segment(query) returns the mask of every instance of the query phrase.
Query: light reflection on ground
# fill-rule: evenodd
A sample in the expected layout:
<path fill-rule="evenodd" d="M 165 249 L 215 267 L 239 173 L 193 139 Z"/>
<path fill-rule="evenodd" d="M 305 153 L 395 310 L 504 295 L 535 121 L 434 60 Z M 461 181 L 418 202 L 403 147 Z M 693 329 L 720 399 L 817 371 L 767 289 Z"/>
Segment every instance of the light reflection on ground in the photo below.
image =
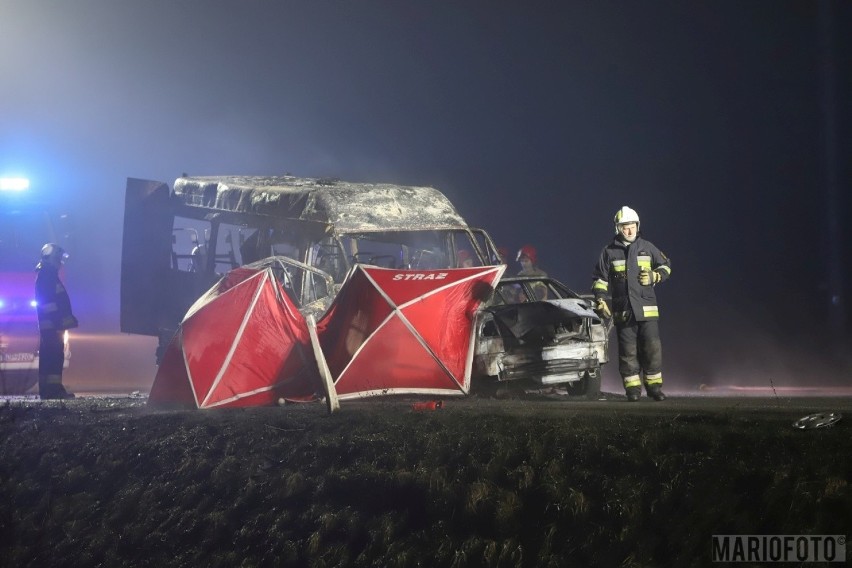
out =
<path fill-rule="evenodd" d="M 116 333 L 94 333 L 76 332 L 71 336 L 72 356 L 70 367 L 65 371 L 63 381 L 69 391 L 81 394 L 131 393 L 136 391 L 147 394 L 150 390 L 157 369 L 155 361 L 156 338 L 144 336 Z"/>
<path fill-rule="evenodd" d="M 101 396 L 120 395 L 148 396 L 157 369 L 154 356 L 157 340 L 151 337 L 118 333 L 89 333 L 75 330 L 72 336 L 72 354 L 71 367 L 64 372 L 64 383 L 70 391 L 82 396 Z M 663 388 L 669 396 L 693 398 L 728 397 L 852 397 L 852 378 L 849 386 L 814 385 L 804 386 L 790 386 L 772 385 L 768 380 L 765 385 L 753 386 L 733 383 L 725 384 L 701 385 L 668 384 Z M 617 398 L 624 394 L 618 383 L 617 371 L 614 365 L 604 367 L 603 391 L 610 394 L 610 398 Z M 35 386 L 28 394 L 38 394 Z"/>

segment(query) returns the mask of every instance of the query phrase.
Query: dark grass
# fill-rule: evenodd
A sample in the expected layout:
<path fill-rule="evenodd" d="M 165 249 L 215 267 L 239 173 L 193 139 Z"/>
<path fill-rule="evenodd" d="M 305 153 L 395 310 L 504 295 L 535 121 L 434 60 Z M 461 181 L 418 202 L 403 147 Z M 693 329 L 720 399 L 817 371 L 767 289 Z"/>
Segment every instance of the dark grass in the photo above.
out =
<path fill-rule="evenodd" d="M 635 412 L 615 403 L 449 402 L 443 410 L 417 414 L 405 402 L 344 404 L 342 412 L 328 417 L 321 405 L 235 410 L 154 412 L 137 403 L 76 401 L 51 405 L 25 401 L 0 407 L 0 557 L 4 566 L 700 566 L 711 564 L 711 534 L 848 534 L 852 517 L 852 446 L 848 421 L 826 430 L 803 432 L 789 427 L 794 412 L 757 412 L 733 407 L 724 410 L 643 405 Z"/>

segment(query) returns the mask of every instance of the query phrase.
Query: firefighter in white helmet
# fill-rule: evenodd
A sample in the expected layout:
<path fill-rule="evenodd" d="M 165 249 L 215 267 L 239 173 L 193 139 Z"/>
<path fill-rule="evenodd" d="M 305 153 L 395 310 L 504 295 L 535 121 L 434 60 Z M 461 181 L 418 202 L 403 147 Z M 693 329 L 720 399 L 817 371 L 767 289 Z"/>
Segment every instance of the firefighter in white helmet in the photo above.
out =
<path fill-rule="evenodd" d="M 39 353 L 39 394 L 41 399 L 59 399 L 74 398 L 73 394 L 67 392 L 62 384 L 62 375 L 64 363 L 64 331 L 78 326 L 78 321 L 72 312 L 69 296 L 59 276 L 59 271 L 67 256 L 64 250 L 56 244 L 48 243 L 43 246 L 41 253 L 41 262 L 36 266 L 37 273 L 35 291 L 40 336 Z"/>
<path fill-rule="evenodd" d="M 617 330 L 619 353 L 619 367 L 628 400 L 632 402 L 640 399 L 643 381 L 648 395 L 658 402 L 666 398 L 662 390 L 662 354 L 658 323 L 659 311 L 654 287 L 669 278 L 671 271 L 670 260 L 652 243 L 642 238 L 639 232 L 640 222 L 637 212 L 629 207 L 625 206 L 618 210 L 614 217 L 615 237 L 602 251 L 593 273 L 593 292 L 595 296 L 597 312 L 601 317 L 613 319 Z"/>

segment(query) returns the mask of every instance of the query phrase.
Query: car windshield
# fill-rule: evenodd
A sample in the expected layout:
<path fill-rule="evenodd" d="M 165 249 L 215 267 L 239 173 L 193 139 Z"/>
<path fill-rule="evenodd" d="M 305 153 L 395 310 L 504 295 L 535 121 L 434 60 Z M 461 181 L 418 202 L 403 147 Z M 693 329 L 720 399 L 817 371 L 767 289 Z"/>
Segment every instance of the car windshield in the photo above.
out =
<path fill-rule="evenodd" d="M 577 298 L 577 295 L 557 282 L 550 279 L 523 279 L 521 280 L 503 280 L 498 285 L 493 304 L 498 305 L 506 305 L 553 299 Z"/>
<path fill-rule="evenodd" d="M 463 266 L 464 259 L 468 260 L 470 266 L 481 266 L 482 262 L 479 258 L 469 232 L 465 231 L 453 230 L 449 231 L 394 231 L 342 235 L 340 244 L 350 262 L 373 265 L 388 268 L 421 269 L 437 269 Z"/>

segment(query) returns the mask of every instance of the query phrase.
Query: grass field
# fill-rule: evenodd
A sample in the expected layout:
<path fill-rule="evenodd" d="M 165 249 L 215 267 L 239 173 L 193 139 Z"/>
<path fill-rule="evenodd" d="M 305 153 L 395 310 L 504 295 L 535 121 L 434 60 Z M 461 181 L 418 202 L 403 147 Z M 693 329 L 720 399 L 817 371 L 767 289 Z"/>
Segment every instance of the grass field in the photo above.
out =
<path fill-rule="evenodd" d="M 79 399 L 63 403 L 17 398 L 0 402 L 0 556 L 11 566 L 709 566 L 712 534 L 847 535 L 852 521 L 852 399 L 802 401 L 715 399 L 652 402 L 450 399 L 438 412 L 414 412 L 410 400 L 347 403 L 331 417 L 322 404 L 216 411 L 158 411 L 146 408 L 144 399 Z M 823 410 L 842 411 L 847 417 L 831 428 L 802 431 L 790 426 L 801 415 Z"/>

